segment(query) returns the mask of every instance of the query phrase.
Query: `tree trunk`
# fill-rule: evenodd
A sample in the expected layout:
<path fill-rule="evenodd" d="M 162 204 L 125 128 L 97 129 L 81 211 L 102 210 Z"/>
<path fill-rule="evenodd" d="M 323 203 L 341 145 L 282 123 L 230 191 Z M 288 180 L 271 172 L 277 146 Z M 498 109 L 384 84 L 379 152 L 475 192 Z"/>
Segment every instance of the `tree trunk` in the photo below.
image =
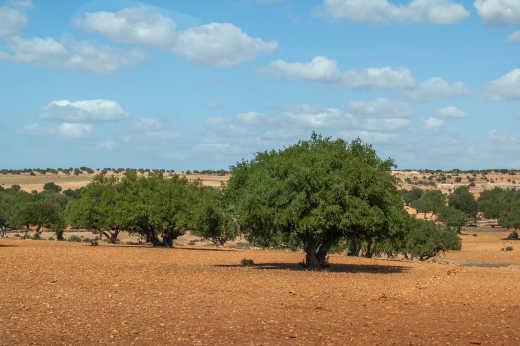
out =
<path fill-rule="evenodd" d="M 163 233 L 162 240 L 163 238 L 162 245 L 165 247 L 172 248 L 173 246 L 174 236 L 174 232 L 170 230 L 164 232 Z"/>
<path fill-rule="evenodd" d="M 41 232 L 42 225 L 38 225 L 36 231 L 39 235 Z"/>
<path fill-rule="evenodd" d="M 110 234 L 110 238 L 109 238 L 111 243 L 114 244 L 117 242 L 118 238 L 118 236 L 120 232 L 119 230 L 115 230 L 117 231 L 112 231 Z"/>
<path fill-rule="evenodd" d="M 60 231 L 55 231 L 56 235 L 58 241 L 63 241 L 64 239 L 64 235 L 63 237 L 64 231 L 62 230 Z"/>
<path fill-rule="evenodd" d="M 308 268 L 312 270 L 319 270 L 327 265 L 326 256 L 330 247 L 330 242 L 325 242 L 321 243 L 317 241 L 312 237 L 308 237 L 304 239 L 304 250 L 306 254 L 305 265 Z"/>

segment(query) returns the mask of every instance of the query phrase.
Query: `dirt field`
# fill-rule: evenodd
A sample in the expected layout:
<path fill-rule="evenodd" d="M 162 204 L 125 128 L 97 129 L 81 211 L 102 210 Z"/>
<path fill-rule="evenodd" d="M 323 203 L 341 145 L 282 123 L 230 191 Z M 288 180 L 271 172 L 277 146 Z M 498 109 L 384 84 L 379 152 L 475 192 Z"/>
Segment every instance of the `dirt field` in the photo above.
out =
<path fill-rule="evenodd" d="M 416 263 L 330 256 L 331 268 L 326 272 L 304 272 L 298 264 L 303 258 L 303 253 L 297 252 L 187 247 L 172 249 L 157 249 L 121 245 L 92 247 L 81 243 L 21 240 L 0 240 L 0 344 L 118 344 L 122 345 L 195 344 L 251 345 L 308 344 L 396 344 L 453 344 L 458 345 L 481 344 L 520 345 L 520 304 L 518 300 L 520 285 L 520 270 L 513 266 L 502 268 L 469 267 L 458 264 Z M 516 250 L 506 253 L 499 250 L 506 243 L 500 240 L 505 233 L 480 233 L 476 236 L 464 236 L 462 253 L 447 253 L 442 259 L 455 259 L 462 262 L 477 260 L 515 263 L 520 264 L 520 244 L 512 243 Z M 239 265 L 242 258 L 254 259 L 255 266 L 246 267 Z"/>
<path fill-rule="evenodd" d="M 41 192 L 46 183 L 53 182 L 58 185 L 64 190 L 70 189 L 75 190 L 87 185 L 96 174 L 88 174 L 84 173 L 78 176 L 59 174 L 49 174 L 43 175 L 37 174 L 34 176 L 27 174 L 21 174 L 17 175 L 11 174 L 0 175 L 0 186 L 7 188 L 13 185 L 20 185 L 21 189 L 28 192 L 35 191 Z M 208 174 L 194 174 L 186 175 L 183 173 L 173 173 L 181 176 L 185 176 L 190 181 L 194 181 L 200 179 L 204 186 L 219 187 L 229 179 L 229 175 L 223 176 Z M 116 175 L 121 176 L 121 174 L 115 174 L 109 171 L 108 175 Z"/>

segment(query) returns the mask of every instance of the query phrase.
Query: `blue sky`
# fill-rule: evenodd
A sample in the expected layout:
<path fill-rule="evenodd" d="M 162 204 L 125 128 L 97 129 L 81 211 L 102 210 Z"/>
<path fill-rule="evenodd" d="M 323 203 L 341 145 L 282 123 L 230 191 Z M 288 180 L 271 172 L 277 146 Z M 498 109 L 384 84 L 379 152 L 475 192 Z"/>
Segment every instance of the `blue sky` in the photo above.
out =
<path fill-rule="evenodd" d="M 186 169 L 221 169 L 253 156 L 255 152 L 286 146 L 309 137 L 312 131 L 349 140 L 357 137 L 374 145 L 381 156 L 393 158 L 399 168 L 465 169 L 520 168 L 520 0 L 297 0 L 100 1 L 14 0 L 0 3 L 0 116 L 2 168 L 89 166 L 93 168 L 116 167 Z"/>

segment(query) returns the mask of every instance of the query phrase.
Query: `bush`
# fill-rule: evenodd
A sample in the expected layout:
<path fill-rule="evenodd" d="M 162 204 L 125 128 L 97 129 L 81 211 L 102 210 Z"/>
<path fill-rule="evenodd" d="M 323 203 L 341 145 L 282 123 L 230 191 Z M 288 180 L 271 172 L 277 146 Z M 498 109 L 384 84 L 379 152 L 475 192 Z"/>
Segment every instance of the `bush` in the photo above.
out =
<path fill-rule="evenodd" d="M 30 239 L 35 240 L 41 240 L 40 234 L 39 233 L 35 233 L 35 235 L 34 233 Z"/>
<path fill-rule="evenodd" d="M 252 259 L 248 259 L 244 258 L 241 260 L 241 264 L 244 266 L 250 266 L 254 265 L 254 261 Z"/>
<path fill-rule="evenodd" d="M 411 228 L 406 245 L 406 252 L 411 255 L 412 259 L 416 257 L 423 260 L 436 256 L 439 252 L 443 252 L 449 250 L 461 250 L 461 241 L 456 232 L 443 225 L 437 225 L 432 222 L 420 220 L 413 220 L 411 223 Z"/>
<path fill-rule="evenodd" d="M 519 240 L 519 235 L 517 231 L 515 230 L 513 230 L 508 236 L 506 239 L 507 240 Z"/>
<path fill-rule="evenodd" d="M 82 240 L 79 236 L 73 235 L 69 237 L 68 240 L 68 241 L 75 242 L 81 242 Z"/>

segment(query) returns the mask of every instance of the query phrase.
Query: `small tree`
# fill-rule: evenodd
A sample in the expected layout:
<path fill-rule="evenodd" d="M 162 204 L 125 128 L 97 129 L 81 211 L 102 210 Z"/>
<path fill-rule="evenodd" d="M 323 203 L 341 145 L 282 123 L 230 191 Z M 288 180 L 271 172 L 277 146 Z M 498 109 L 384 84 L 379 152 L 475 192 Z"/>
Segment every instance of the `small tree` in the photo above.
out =
<path fill-rule="evenodd" d="M 450 207 L 458 210 L 463 212 L 475 220 L 478 209 L 478 205 L 472 193 L 465 187 L 458 187 L 448 198 L 448 203 Z"/>
<path fill-rule="evenodd" d="M 224 245 L 224 243 L 235 238 L 239 233 L 237 221 L 232 217 L 232 213 L 229 206 L 226 202 L 222 191 L 209 188 L 203 188 L 201 192 L 200 200 L 196 208 L 194 218 L 195 222 L 193 233 L 202 237 L 210 240 L 219 245 Z"/>
<path fill-rule="evenodd" d="M 461 228 L 468 222 L 469 216 L 464 212 L 458 209 L 450 207 L 445 207 L 440 210 L 438 217 L 439 221 L 443 222 L 449 227 L 455 228 L 458 234 L 462 233 L 461 232 Z"/>
<path fill-rule="evenodd" d="M 44 185 L 43 190 L 46 192 L 53 192 L 57 193 L 61 192 L 62 188 L 54 183 L 55 182 L 49 182 Z"/>

